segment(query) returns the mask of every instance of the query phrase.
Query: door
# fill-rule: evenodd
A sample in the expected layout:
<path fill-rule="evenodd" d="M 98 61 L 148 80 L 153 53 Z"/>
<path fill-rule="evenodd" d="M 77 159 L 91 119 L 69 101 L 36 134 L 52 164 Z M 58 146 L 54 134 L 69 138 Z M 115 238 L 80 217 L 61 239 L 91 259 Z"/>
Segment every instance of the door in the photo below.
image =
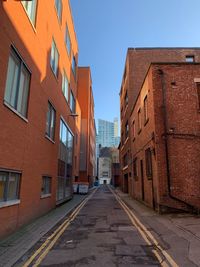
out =
<path fill-rule="evenodd" d="M 141 179 L 141 187 L 142 199 L 144 202 L 144 180 L 143 165 L 143 160 L 140 160 L 140 165 Z"/>

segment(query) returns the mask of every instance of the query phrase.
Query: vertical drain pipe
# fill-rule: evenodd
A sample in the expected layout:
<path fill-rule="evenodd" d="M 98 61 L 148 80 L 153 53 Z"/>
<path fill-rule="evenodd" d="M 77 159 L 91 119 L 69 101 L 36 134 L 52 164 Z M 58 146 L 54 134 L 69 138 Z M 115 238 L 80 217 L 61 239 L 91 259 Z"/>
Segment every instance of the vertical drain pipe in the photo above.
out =
<path fill-rule="evenodd" d="M 174 200 L 178 201 L 185 205 L 190 209 L 194 210 L 194 207 L 190 204 L 172 195 L 171 190 L 171 177 L 170 173 L 169 156 L 168 142 L 167 129 L 168 125 L 167 121 L 167 117 L 166 100 L 166 92 L 164 75 L 165 75 L 162 69 L 159 69 L 158 72 L 161 77 L 162 95 L 162 106 L 163 110 L 164 128 L 164 133 L 165 151 L 166 164 L 167 172 L 167 179 L 168 193 L 170 198 Z"/>

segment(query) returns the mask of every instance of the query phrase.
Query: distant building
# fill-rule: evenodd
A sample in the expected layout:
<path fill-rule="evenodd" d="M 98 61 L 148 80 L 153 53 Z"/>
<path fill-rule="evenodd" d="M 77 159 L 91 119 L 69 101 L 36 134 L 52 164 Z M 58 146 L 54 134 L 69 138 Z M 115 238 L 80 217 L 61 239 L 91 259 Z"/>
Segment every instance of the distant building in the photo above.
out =
<path fill-rule="evenodd" d="M 78 81 L 77 96 L 81 109 L 81 120 L 80 153 L 80 171 L 78 181 L 87 182 L 92 186 L 95 180 L 96 174 L 96 129 L 94 117 L 94 101 L 92 87 L 92 83 L 91 72 L 89 67 L 78 67 Z"/>
<path fill-rule="evenodd" d="M 119 131 L 118 122 L 118 118 L 116 118 L 118 117 L 114 118 L 114 137 L 118 137 L 119 135 Z"/>
<path fill-rule="evenodd" d="M 120 184 L 120 175 L 119 170 L 120 172 L 119 155 L 119 151 L 117 148 L 105 147 L 100 150 L 99 165 L 99 176 L 100 184 L 110 183 L 114 185 L 115 186 L 119 186 Z M 106 176 L 107 178 L 109 178 L 110 179 L 105 179 Z M 107 177 L 107 174 L 109 174 L 109 176 Z"/>
<path fill-rule="evenodd" d="M 100 157 L 99 160 L 99 184 L 109 184 L 111 183 L 112 173 L 111 174 L 112 161 L 110 157 Z"/>
<path fill-rule="evenodd" d="M 199 149 L 200 145 L 199 141 L 200 133 L 199 127 L 200 115 L 199 111 L 200 95 L 199 87 L 200 81 L 200 49 L 198 48 L 130 48 L 128 50 L 120 94 L 121 124 L 120 159 L 121 167 L 121 186 L 124 192 L 129 193 L 132 197 L 144 202 L 148 205 L 159 211 L 163 211 L 169 208 L 187 209 L 193 207 L 198 210 L 200 206 L 199 196 L 200 194 L 199 185 L 200 169 L 199 160 L 200 156 Z"/>
<path fill-rule="evenodd" d="M 0 226 L 0 238 L 14 231 L 21 226 L 46 213 L 60 203 L 70 199 L 72 195 L 72 182 L 79 172 L 77 168 L 80 154 L 77 133 L 80 129 L 81 112 L 77 102 L 77 76 L 78 46 L 69 1 L 62 1 L 62 9 L 60 1 L 0 1 L 0 22 L 1 26 L 0 35 L 0 67 L 1 71 L 0 80 L 0 112 L 1 116 L 0 125 L 0 214 L 1 221 Z"/>
<path fill-rule="evenodd" d="M 100 147 L 114 147 L 114 124 L 115 123 L 100 119 L 98 121 L 98 144 L 102 146 Z"/>
<path fill-rule="evenodd" d="M 97 146 L 104 147 L 118 147 L 120 138 L 118 134 L 118 119 L 116 118 L 115 117 L 114 122 L 112 122 L 100 119 L 98 121 L 98 131 Z"/>

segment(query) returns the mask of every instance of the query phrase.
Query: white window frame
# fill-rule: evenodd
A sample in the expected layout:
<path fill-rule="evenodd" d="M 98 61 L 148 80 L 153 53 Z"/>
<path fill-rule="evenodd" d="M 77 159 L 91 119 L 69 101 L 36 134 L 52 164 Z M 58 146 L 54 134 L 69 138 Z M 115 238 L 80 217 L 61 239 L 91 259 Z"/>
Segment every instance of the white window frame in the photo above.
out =
<path fill-rule="evenodd" d="M 61 23 L 62 21 L 62 0 L 55 0 L 55 6 L 58 18 Z"/>
<path fill-rule="evenodd" d="M 55 42 L 53 38 L 52 43 L 51 50 L 50 65 L 53 72 L 56 77 L 57 79 L 58 77 L 58 73 L 59 57 L 59 53 Z"/>
<path fill-rule="evenodd" d="M 69 57 L 71 56 L 71 41 L 69 31 L 68 25 L 66 24 L 65 40 L 65 42 L 67 50 Z"/>
<path fill-rule="evenodd" d="M 3 198 L 1 199 L 0 200 L 0 207 L 5 205 L 4 203 L 16 204 L 19 203 L 20 185 L 21 177 L 21 173 L 19 172 L 4 170 L 0 169 L 0 174 L 3 173 L 5 174 L 5 184 L 3 189 L 2 190 L 3 194 Z M 10 186 L 10 182 L 12 179 L 12 175 L 16 175 L 15 179 L 16 178 L 17 179 L 16 184 L 16 197 L 12 198 L 9 197 Z M 3 187 L 3 184 L 2 185 Z"/>
<path fill-rule="evenodd" d="M 63 70 L 62 85 L 62 90 L 63 94 L 65 97 L 68 103 L 69 97 L 69 83 L 65 70 Z"/>
<path fill-rule="evenodd" d="M 33 0 L 29 1 L 21 1 L 22 4 L 30 20 L 32 25 L 35 27 L 36 21 L 36 15 L 37 11 L 36 13 L 37 5 L 37 0 Z"/>
<path fill-rule="evenodd" d="M 46 119 L 46 136 L 52 140 L 54 141 L 55 137 L 55 132 L 56 116 L 56 111 L 52 104 L 48 101 L 48 107 Z"/>
<path fill-rule="evenodd" d="M 15 47 L 11 47 L 11 51 L 10 53 L 7 72 L 7 76 L 5 92 L 4 97 L 4 102 L 22 116 L 22 117 L 27 118 L 28 103 L 30 87 L 31 74 L 26 65 L 22 59 L 14 48 Z M 14 69 L 14 73 L 12 73 L 13 71 Z"/>

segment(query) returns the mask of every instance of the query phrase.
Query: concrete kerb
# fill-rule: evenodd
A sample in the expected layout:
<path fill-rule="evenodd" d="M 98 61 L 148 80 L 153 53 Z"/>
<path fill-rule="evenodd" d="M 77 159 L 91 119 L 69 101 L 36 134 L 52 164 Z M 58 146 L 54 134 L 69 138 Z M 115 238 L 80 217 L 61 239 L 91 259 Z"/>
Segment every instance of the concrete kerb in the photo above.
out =
<path fill-rule="evenodd" d="M 71 200 L 56 208 L 44 215 L 38 218 L 29 224 L 24 226 L 6 238 L 0 241 L 0 267 L 8 267 L 12 266 L 30 249 L 46 234 L 77 207 L 88 195 L 88 194 L 84 195 L 75 194 Z M 89 189 L 89 194 L 93 191 L 94 188 Z"/>

